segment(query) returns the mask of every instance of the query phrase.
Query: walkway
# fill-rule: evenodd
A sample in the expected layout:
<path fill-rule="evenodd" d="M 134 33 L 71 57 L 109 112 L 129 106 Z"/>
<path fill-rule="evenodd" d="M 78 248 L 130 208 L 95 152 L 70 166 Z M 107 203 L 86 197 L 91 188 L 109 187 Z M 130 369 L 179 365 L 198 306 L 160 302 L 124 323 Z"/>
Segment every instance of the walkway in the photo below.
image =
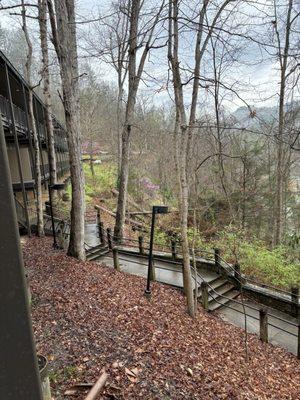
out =
<path fill-rule="evenodd" d="M 269 316 L 269 342 L 275 345 L 279 345 L 295 355 L 297 354 L 297 340 L 298 328 L 284 322 L 273 317 Z M 183 289 L 183 279 L 181 266 L 165 261 L 155 260 L 156 281 Z M 119 256 L 121 271 L 146 278 L 148 265 L 147 258 L 143 258 L 135 256 L 120 253 Z M 245 320 L 242 305 L 233 301 L 229 302 L 229 306 L 224 306 L 216 312 L 223 320 L 243 329 L 245 328 Z M 245 301 L 245 306 L 247 317 L 247 332 L 259 334 L 259 304 L 251 301 Z M 87 225 L 86 230 L 86 242 L 91 246 L 97 245 L 99 241 L 96 236 L 96 225 Z M 289 315 L 270 308 L 270 314 L 291 322 L 297 324 L 297 319 L 293 318 Z M 199 272 L 205 281 L 209 282 L 218 276 L 215 272 L 211 272 L 203 269 Z M 105 256 L 98 261 L 110 267 L 113 267 L 113 260 L 111 256 Z"/>
<path fill-rule="evenodd" d="M 297 337 L 290 334 L 297 335 L 297 328 L 274 318 L 269 316 L 269 323 L 277 326 L 281 329 L 275 328 L 269 325 L 269 342 L 275 345 L 279 345 L 295 355 L 297 354 Z M 155 261 L 156 273 L 156 280 L 159 282 L 182 288 L 183 287 L 182 274 L 174 265 L 164 261 Z M 130 255 L 120 254 L 120 267 L 121 271 L 147 278 L 147 260 Z M 245 328 L 245 324 L 244 315 L 242 311 L 242 306 L 232 301 L 229 308 L 225 306 L 216 311 L 222 319 L 238 327 Z M 259 334 L 259 311 L 254 311 L 249 307 L 259 308 L 258 304 L 250 301 L 245 302 L 246 314 L 253 316 L 257 319 L 247 316 L 247 332 Z M 297 320 L 288 315 L 270 308 L 272 314 L 296 324 Z M 209 281 L 218 275 L 202 269 L 201 274 L 205 280 Z M 104 257 L 100 261 L 110 267 L 114 267 L 112 257 Z M 282 329 L 287 330 L 285 333 Z"/>

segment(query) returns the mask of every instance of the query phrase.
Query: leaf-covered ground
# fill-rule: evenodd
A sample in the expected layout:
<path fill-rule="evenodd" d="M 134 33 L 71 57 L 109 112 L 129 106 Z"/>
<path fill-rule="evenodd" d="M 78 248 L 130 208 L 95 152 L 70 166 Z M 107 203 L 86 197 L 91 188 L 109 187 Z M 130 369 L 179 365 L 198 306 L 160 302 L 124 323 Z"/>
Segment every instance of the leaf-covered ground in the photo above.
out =
<path fill-rule="evenodd" d="M 50 374 L 54 399 L 84 399 L 84 393 L 73 396 L 65 396 L 63 392 L 77 382 L 94 382 L 105 368 L 109 376 L 102 399 L 246 399 L 296 399 L 300 399 L 300 364 L 296 357 L 279 348 L 261 343 L 255 335 L 248 335 L 249 361 L 245 363 L 244 331 L 224 322 L 216 316 L 205 313 L 199 305 L 197 318 L 193 320 L 186 314 L 184 296 L 179 292 L 156 282 L 152 286 L 153 294 L 150 303 L 143 295 L 146 283 L 143 278 L 132 276 L 92 262 L 79 262 L 52 248 L 50 239 L 31 238 L 23 242 L 24 257 L 32 294 L 32 315 L 38 351 L 50 359 Z"/>

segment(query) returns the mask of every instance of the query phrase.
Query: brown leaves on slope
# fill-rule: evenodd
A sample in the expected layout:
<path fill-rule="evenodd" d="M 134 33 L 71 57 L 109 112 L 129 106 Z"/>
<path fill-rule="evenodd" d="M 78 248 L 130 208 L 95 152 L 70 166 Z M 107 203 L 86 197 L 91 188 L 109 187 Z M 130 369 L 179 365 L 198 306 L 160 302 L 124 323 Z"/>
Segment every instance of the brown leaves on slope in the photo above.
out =
<path fill-rule="evenodd" d="M 52 250 L 50 239 L 31 238 L 24 246 L 24 256 L 33 297 L 32 314 L 38 350 L 50 358 L 53 393 L 56 399 L 64 399 L 63 392 L 77 382 L 95 382 L 104 367 L 109 374 L 109 380 L 103 395 L 105 399 L 243 399 L 300 399 L 299 364 L 296 358 L 279 348 L 261 343 L 255 335 L 249 335 L 250 362 L 246 364 L 244 359 L 244 334 L 242 330 L 225 323 L 216 316 L 206 313 L 199 307 L 198 317 L 194 321 L 186 315 L 184 298 L 181 293 L 166 286 L 156 283 L 152 284 L 153 294 L 150 303 L 143 295 L 146 283 L 143 278 L 132 276 L 92 262 L 79 262 L 66 256 L 62 252 Z"/>

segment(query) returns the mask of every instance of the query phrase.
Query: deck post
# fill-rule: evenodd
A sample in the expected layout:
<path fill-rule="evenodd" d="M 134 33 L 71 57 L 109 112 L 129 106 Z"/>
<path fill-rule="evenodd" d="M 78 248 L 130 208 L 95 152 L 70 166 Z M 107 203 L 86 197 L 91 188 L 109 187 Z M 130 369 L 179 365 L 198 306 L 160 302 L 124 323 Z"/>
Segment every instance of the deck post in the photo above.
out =
<path fill-rule="evenodd" d="M 299 314 L 299 286 L 292 286 L 291 288 L 291 292 L 292 310 L 291 310 L 294 317 L 298 318 Z"/>
<path fill-rule="evenodd" d="M 115 247 L 112 249 L 113 253 L 113 257 L 114 269 L 118 271 L 120 271 L 119 260 L 118 253 L 118 249 L 119 248 Z"/>
<path fill-rule="evenodd" d="M 176 260 L 176 241 L 177 240 L 173 239 L 171 241 L 171 246 L 172 260 Z"/>
<path fill-rule="evenodd" d="M 101 210 L 97 209 L 96 222 L 97 227 L 98 231 L 98 235 L 100 243 L 102 244 L 103 240 L 103 233 L 102 229 L 100 225 L 101 224 L 100 211 Z"/>
<path fill-rule="evenodd" d="M 98 226 L 99 236 L 100 243 L 103 244 L 104 242 L 104 229 L 103 222 L 100 222 Z"/>
<path fill-rule="evenodd" d="M 107 228 L 107 236 L 108 246 L 109 250 L 112 250 L 112 238 L 111 229 L 109 228 Z"/>
<path fill-rule="evenodd" d="M 202 305 L 205 310 L 208 310 L 209 307 L 208 302 L 209 298 L 208 293 L 208 285 L 206 281 L 202 281 L 201 284 L 201 295 Z"/>
<path fill-rule="evenodd" d="M 96 221 L 97 225 L 99 225 L 101 221 L 100 213 L 100 211 L 98 208 L 97 210 L 97 214 L 96 219 L 97 223 Z"/>
<path fill-rule="evenodd" d="M 217 273 L 220 273 L 220 249 L 216 248 L 214 250 L 215 265 Z"/>
<path fill-rule="evenodd" d="M 259 315 L 260 333 L 260 340 L 265 343 L 268 343 L 268 317 L 267 310 L 266 310 L 262 308 L 262 309 L 259 310 Z"/>
<path fill-rule="evenodd" d="M 143 244 L 144 238 L 143 236 L 139 236 L 138 238 L 139 244 L 139 254 L 143 255 L 144 253 L 144 249 Z"/>
<path fill-rule="evenodd" d="M 298 341 L 297 352 L 297 356 L 299 360 L 300 358 L 300 324 L 298 324 Z"/>

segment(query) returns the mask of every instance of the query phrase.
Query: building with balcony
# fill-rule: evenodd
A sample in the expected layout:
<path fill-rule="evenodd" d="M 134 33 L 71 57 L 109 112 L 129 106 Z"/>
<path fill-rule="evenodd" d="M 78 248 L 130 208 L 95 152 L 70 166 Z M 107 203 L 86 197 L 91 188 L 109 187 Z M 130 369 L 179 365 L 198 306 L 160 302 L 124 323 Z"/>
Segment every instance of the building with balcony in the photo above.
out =
<path fill-rule="evenodd" d="M 11 177 L 16 203 L 16 207 L 19 225 L 26 229 L 35 224 L 36 218 L 36 173 L 33 143 L 33 134 L 29 123 L 30 119 L 28 113 L 28 98 L 29 88 L 26 82 L 0 50 L 0 107 L 1 115 L 8 155 Z M 34 93 L 33 100 L 33 105 L 41 157 L 41 167 L 43 194 L 43 199 L 48 201 L 49 167 L 48 142 L 45 119 L 45 106 L 39 97 Z M 65 129 L 53 115 L 53 121 L 55 141 L 55 147 L 57 167 L 57 176 L 59 182 L 65 181 L 69 175 L 69 161 L 67 139 Z"/>

